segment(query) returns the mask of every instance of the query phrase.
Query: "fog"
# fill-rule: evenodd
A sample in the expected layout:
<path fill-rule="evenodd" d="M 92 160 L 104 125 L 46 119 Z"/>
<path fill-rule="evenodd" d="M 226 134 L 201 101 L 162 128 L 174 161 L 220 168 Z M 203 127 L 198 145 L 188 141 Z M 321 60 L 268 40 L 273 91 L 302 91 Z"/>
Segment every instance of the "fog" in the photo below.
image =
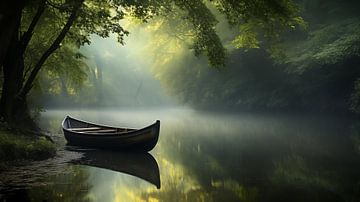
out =
<path fill-rule="evenodd" d="M 192 107 L 192 102 L 188 92 L 198 93 L 195 88 L 206 88 L 207 84 L 194 84 L 198 79 L 200 71 L 207 69 L 225 77 L 224 72 L 210 67 L 206 57 L 202 55 L 195 57 L 192 46 L 194 35 L 191 26 L 178 20 L 175 15 L 168 18 L 155 18 L 146 24 L 140 23 L 132 19 L 123 20 L 122 26 L 131 33 L 124 40 L 124 44 L 119 43 L 115 35 L 105 38 L 95 35 L 91 36 L 91 44 L 82 46 L 79 51 L 84 56 L 83 60 L 87 66 L 80 71 L 86 73 L 86 78 L 78 89 L 72 89 L 69 80 L 67 86 L 67 91 L 70 99 L 65 99 L 60 92 L 54 94 L 50 89 L 50 96 L 39 95 L 43 98 L 38 105 L 49 109 L 56 107 L 65 108 L 71 106 L 87 108 L 128 108 L 169 107 L 173 106 Z M 230 51 L 234 48 L 229 41 L 234 34 L 224 18 L 217 14 L 221 21 L 218 25 L 219 35 L 226 46 Z M 67 75 L 65 80 L 74 79 Z M 198 98 L 202 96 L 200 91 Z"/>
<path fill-rule="evenodd" d="M 94 200 L 116 201 L 120 198 L 127 201 L 145 200 L 153 198 L 163 201 L 188 198 L 195 200 L 200 194 L 206 197 L 207 201 L 215 201 L 232 197 L 233 201 L 240 201 L 249 195 L 256 199 L 267 198 L 267 201 L 278 201 L 279 198 L 288 201 L 305 197 L 311 201 L 318 199 L 330 199 L 334 197 L 343 197 L 345 190 L 349 199 L 356 198 L 358 192 L 352 190 L 359 183 L 359 168 L 358 153 L 355 149 L 355 142 L 350 141 L 350 136 L 358 136 L 359 129 L 353 121 L 323 116 L 303 116 L 245 113 L 241 114 L 215 113 L 200 113 L 191 109 L 176 109 L 158 110 L 49 110 L 43 114 L 41 126 L 50 130 L 60 138 L 60 129 L 58 124 L 65 115 L 69 114 L 98 123 L 132 127 L 140 127 L 148 124 L 155 119 L 161 119 L 161 131 L 158 144 L 151 152 L 156 160 L 160 170 L 161 188 L 157 189 L 154 185 L 139 178 L 122 173 L 100 168 L 85 166 L 76 167 L 79 173 L 83 173 L 85 177 L 68 186 L 77 187 L 81 184 L 87 184 L 87 188 L 82 191 Z M 46 186 L 39 188 L 44 190 L 51 189 L 61 193 L 63 179 L 72 179 L 79 175 L 70 175 L 65 173 L 49 179 L 53 181 L 50 188 Z M 72 192 L 64 192 L 64 198 L 71 197 Z M 244 191 L 247 195 L 238 194 Z M 70 173 L 73 168 L 69 166 Z"/>
<path fill-rule="evenodd" d="M 102 84 L 95 90 L 100 91 L 102 97 L 100 106 L 134 107 L 167 106 L 175 104 L 174 100 L 164 93 L 159 81 L 155 78 L 151 72 L 152 58 L 147 57 L 142 54 L 141 50 L 148 39 L 147 38 L 146 33 L 134 33 L 126 38 L 126 45 L 119 44 L 114 36 L 107 38 L 102 38 L 97 36 L 93 36 L 91 45 L 85 46 L 81 50 L 87 57 L 87 64 L 92 68 L 96 69 L 96 71 L 101 71 L 102 77 Z"/>
<path fill-rule="evenodd" d="M 148 107 L 191 106 L 186 99 L 181 98 L 183 92 L 179 92 L 178 88 L 182 89 L 181 82 L 184 82 L 184 87 L 194 79 L 193 75 L 186 78 L 186 73 L 195 74 L 203 68 L 210 68 L 206 57 L 202 56 L 196 57 L 191 47 L 193 40 L 193 34 L 190 27 L 180 22 L 173 16 L 167 19 L 161 18 L 156 18 L 144 25 L 130 19 L 124 20 L 123 25 L 130 33 L 125 39 L 125 45 L 118 43 L 115 35 L 111 35 L 108 39 L 93 35 L 91 44 L 83 46 L 80 51 L 86 56 L 86 62 L 90 69 L 94 69 L 96 80 L 102 80 L 100 86 L 95 88 L 97 96 L 101 97 L 100 102 L 98 106 L 129 108 L 140 107 L 144 108 Z M 234 34 L 222 16 L 217 12 L 218 18 L 223 19 L 218 25 L 219 34 L 228 50 L 234 49 L 229 40 Z M 218 74 L 223 75 L 224 72 L 215 70 Z M 182 91 L 192 91 L 194 88 L 190 88 Z M 205 82 L 200 87 L 206 86 Z"/>

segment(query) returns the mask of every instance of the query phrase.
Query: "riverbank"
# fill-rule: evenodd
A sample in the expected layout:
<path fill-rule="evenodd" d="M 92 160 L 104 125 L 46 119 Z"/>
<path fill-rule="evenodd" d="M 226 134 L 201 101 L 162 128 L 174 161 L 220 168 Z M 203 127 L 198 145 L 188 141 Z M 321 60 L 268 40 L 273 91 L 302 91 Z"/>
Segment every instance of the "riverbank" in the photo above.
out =
<path fill-rule="evenodd" d="M 15 163 L 15 162 L 31 160 L 41 160 L 52 157 L 56 154 L 56 148 L 54 144 L 43 136 L 28 135 L 20 132 L 15 132 L 8 128 L 5 124 L 1 124 L 0 127 L 0 170 L 4 169 L 7 165 Z"/>

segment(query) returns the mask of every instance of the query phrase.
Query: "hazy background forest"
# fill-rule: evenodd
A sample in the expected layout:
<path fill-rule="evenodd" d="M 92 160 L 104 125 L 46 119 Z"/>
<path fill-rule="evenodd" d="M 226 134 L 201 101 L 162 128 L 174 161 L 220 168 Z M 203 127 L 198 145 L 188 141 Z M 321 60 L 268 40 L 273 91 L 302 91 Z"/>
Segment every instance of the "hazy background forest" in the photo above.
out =
<path fill-rule="evenodd" d="M 65 41 L 60 49 L 53 54 L 45 64 L 30 99 L 33 106 L 46 108 L 57 107 L 131 107 L 146 106 L 185 105 L 200 109 L 233 110 L 284 110 L 350 113 L 359 112 L 360 86 L 360 71 L 358 67 L 360 50 L 360 19 L 358 15 L 359 2 L 350 0 L 312 1 L 298 1 L 305 24 L 289 30 L 272 40 L 251 40 L 251 34 L 235 38 L 239 32 L 238 27 L 230 26 L 222 14 L 215 12 L 219 22 L 216 29 L 228 52 L 228 59 L 225 68 L 211 67 L 205 55 L 196 57 L 191 49 L 191 27 L 179 19 L 177 14 L 151 19 L 146 25 L 132 18 L 123 20 L 125 27 L 131 34 L 125 38 L 125 47 L 116 42 L 115 36 L 106 39 L 93 35 L 91 44 L 78 48 L 69 41 Z M 44 21 L 39 33 L 26 51 L 26 63 L 31 63 L 42 51 L 41 47 L 48 39 L 49 28 Z M 249 25 L 240 28 L 240 32 L 246 32 L 254 28 Z"/>

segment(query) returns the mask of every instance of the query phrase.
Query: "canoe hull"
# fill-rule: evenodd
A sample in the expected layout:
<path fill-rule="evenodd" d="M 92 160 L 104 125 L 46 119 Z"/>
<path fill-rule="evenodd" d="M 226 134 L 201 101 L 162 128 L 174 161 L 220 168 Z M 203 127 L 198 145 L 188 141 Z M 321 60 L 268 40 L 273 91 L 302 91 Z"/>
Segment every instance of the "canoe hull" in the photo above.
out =
<path fill-rule="evenodd" d="M 99 127 L 103 129 L 123 130 L 123 128 L 119 128 L 108 126 L 100 125 L 83 121 L 75 119 L 68 116 L 63 120 L 62 126 L 65 138 L 69 145 L 81 146 L 86 147 L 105 149 L 112 150 L 131 150 L 148 151 L 152 150 L 155 146 L 158 140 L 159 133 L 160 127 L 160 121 L 156 121 L 156 123 L 144 128 L 136 130 L 132 130 L 129 132 L 116 132 L 111 134 L 107 133 L 91 133 L 72 131 L 72 129 L 80 128 L 93 127 Z"/>

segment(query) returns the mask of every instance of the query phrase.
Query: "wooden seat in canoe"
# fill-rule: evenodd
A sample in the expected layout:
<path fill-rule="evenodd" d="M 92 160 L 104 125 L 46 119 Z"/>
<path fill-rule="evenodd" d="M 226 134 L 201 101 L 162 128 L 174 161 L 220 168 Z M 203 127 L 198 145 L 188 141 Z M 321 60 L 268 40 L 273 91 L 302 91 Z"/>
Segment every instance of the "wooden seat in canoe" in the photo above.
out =
<path fill-rule="evenodd" d="M 69 130 L 77 132 L 88 131 L 100 130 L 103 128 L 97 127 L 88 127 L 84 128 L 69 128 Z"/>
<path fill-rule="evenodd" d="M 85 133 L 114 133 L 118 131 L 115 129 L 102 129 L 100 130 L 86 131 L 78 131 L 76 132 Z"/>

